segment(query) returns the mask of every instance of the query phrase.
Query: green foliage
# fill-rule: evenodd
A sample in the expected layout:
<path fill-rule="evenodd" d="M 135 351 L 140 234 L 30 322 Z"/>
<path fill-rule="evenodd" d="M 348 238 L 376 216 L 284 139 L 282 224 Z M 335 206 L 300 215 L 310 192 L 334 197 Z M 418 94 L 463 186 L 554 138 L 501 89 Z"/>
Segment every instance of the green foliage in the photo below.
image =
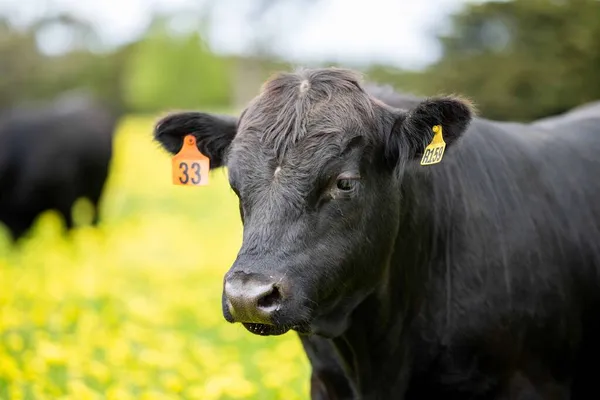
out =
<path fill-rule="evenodd" d="M 449 21 L 447 34 L 438 36 L 444 52 L 441 60 L 423 71 L 406 71 L 386 65 L 371 65 L 364 68 L 369 80 L 391 85 L 402 91 L 422 96 L 455 93 L 470 96 L 484 116 L 502 120 L 530 120 L 559 113 L 586 102 L 600 98 L 600 80 L 597 76 L 600 57 L 600 0 L 497 0 L 469 3 Z M 17 29 L 0 18 L 0 108 L 25 100 L 33 100 L 51 98 L 62 91 L 81 87 L 89 89 L 121 111 L 150 113 L 171 109 L 239 107 L 255 94 L 263 80 L 275 71 L 288 68 L 289 64 L 268 54 L 223 57 L 212 52 L 197 31 L 176 34 L 170 28 L 178 15 L 159 15 L 140 40 L 103 54 L 92 51 L 93 26 L 71 17 L 47 18 L 23 29 Z M 48 25 L 57 24 L 69 25 L 78 38 L 79 47 L 59 56 L 48 56 L 39 51 L 36 41 Z"/>
<path fill-rule="evenodd" d="M 87 89 L 120 110 L 120 73 L 124 59 L 123 54 L 127 52 L 128 46 L 108 54 L 94 53 L 84 48 L 76 48 L 64 54 L 58 55 L 45 55 L 38 49 L 37 37 L 44 33 L 45 28 L 54 24 L 64 25 L 75 33 L 89 28 L 82 22 L 60 16 L 54 19 L 46 19 L 24 29 L 16 29 L 0 17 L 0 108 L 12 106 L 23 101 L 33 101 L 49 99 L 64 91 L 75 89 Z"/>
<path fill-rule="evenodd" d="M 125 71 L 124 90 L 127 105 L 133 110 L 140 112 L 150 112 L 170 108 L 224 107 L 230 105 L 230 68 L 225 60 L 213 54 L 197 32 L 179 36 L 169 34 L 164 24 L 160 23 L 140 42 L 131 57 Z"/>
<path fill-rule="evenodd" d="M 470 96 L 487 117 L 503 119 L 529 120 L 562 112 L 582 103 L 600 98 L 600 81 L 597 70 L 600 65 L 600 0 L 586 0 L 556 1 L 552 0 L 516 0 L 512 1 L 497 1 L 470 5 L 453 18 L 453 30 L 449 35 L 440 37 L 444 52 L 443 59 L 424 73 L 425 92 L 459 92 Z"/>
<path fill-rule="evenodd" d="M 367 77 L 370 82 L 386 85 L 390 85 L 394 87 L 399 91 L 410 94 L 419 96 L 424 96 L 428 95 L 426 77 L 421 71 L 405 71 L 383 65 L 371 65 L 365 72 Z"/>
<path fill-rule="evenodd" d="M 18 93 L 23 96 L 33 95 L 37 85 L 28 84 L 28 82 L 36 82 L 36 77 L 40 68 L 41 57 L 36 50 L 35 36 L 30 33 L 26 33 L 14 31 L 7 21 L 0 18 L 0 108 L 8 106 L 11 102 L 14 96 Z"/>
<path fill-rule="evenodd" d="M 0 17 L 0 109 L 24 102 L 50 99 L 64 91 L 75 89 L 87 89 L 121 112 L 133 111 L 150 112 L 171 108 L 226 107 L 231 106 L 231 60 L 213 54 L 197 32 L 176 35 L 167 28 L 173 17 L 157 16 L 149 31 L 140 40 L 103 53 L 96 52 L 85 43 L 62 54 L 50 55 L 40 52 L 37 39 L 49 25 L 64 25 L 75 33 L 91 31 L 92 27 L 83 22 L 71 17 L 58 16 L 41 20 L 27 27 L 18 29 Z"/>

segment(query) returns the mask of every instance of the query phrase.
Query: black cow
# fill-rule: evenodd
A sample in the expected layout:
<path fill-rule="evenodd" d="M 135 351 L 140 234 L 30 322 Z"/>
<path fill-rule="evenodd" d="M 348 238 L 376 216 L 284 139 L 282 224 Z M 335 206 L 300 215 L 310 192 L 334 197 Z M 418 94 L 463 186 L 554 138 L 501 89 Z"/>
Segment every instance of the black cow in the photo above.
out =
<path fill-rule="evenodd" d="M 364 90 L 369 94 L 377 99 L 382 101 L 386 104 L 395 108 L 407 110 L 414 108 L 425 99 L 408 93 L 400 93 L 391 86 L 372 83 L 366 83 L 364 86 Z"/>
<path fill-rule="evenodd" d="M 39 104 L 15 107 L 0 114 L 0 222 L 7 226 L 15 240 L 21 238 L 31 226 L 40 213 L 52 209 L 56 210 L 63 216 L 68 230 L 73 226 L 71 211 L 73 204 L 78 198 L 85 197 L 97 208 L 108 173 L 112 152 L 112 140 L 119 113 L 100 104 L 88 94 L 78 93 L 61 95 L 52 104 Z M 98 212 L 96 208 L 93 223 L 98 223 Z"/>
<path fill-rule="evenodd" d="M 565 113 L 559 115 L 542 118 L 532 122 L 535 127 L 554 129 L 559 124 L 568 123 L 573 120 L 576 121 L 584 119 L 600 117 L 600 101 L 596 101 L 581 105 Z"/>
<path fill-rule="evenodd" d="M 600 357 L 600 176 L 600 115 L 571 120 L 554 130 L 529 124 L 501 123 L 475 117 L 470 103 L 455 97 L 426 98 L 408 111 L 387 106 L 364 90 L 357 75 L 344 69 L 309 69 L 280 75 L 267 82 L 238 118 L 199 112 L 173 113 L 158 122 L 153 135 L 170 154 L 179 151 L 184 135 L 194 133 L 200 150 L 210 158 L 212 168 L 227 166 L 230 184 L 239 198 L 244 242 L 224 281 L 222 309 L 226 321 L 242 323 L 253 334 L 276 335 L 297 330 L 312 365 L 311 389 L 312 399 L 589 399 L 600 395 L 596 362 Z M 441 125 L 447 151 L 440 163 L 423 167 L 419 161 L 432 137 L 434 125 Z"/>

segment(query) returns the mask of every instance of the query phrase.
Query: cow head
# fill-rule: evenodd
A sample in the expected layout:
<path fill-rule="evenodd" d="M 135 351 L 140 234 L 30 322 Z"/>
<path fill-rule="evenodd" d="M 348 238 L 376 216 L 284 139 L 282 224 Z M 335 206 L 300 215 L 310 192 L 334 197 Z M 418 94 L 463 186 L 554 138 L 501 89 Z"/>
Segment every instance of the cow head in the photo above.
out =
<path fill-rule="evenodd" d="M 226 321 L 242 323 L 250 332 L 263 335 L 278 335 L 292 329 L 331 337 L 343 332 L 354 307 L 377 287 L 393 249 L 400 220 L 400 172 L 419 162 L 419 157 L 432 138 L 432 126 L 441 124 L 448 148 L 464 132 L 472 117 L 471 109 L 464 101 L 450 97 L 424 100 L 408 112 L 390 108 L 365 93 L 356 74 L 343 69 L 315 69 L 279 75 L 267 82 L 238 118 L 199 112 L 174 113 L 158 121 L 154 137 L 168 152 L 175 153 L 181 148 L 183 137 L 191 132 L 196 136 L 199 149 L 210 158 L 212 168 L 227 167 L 230 184 L 239 199 L 239 208 L 243 225 L 243 243 L 234 263 L 224 277 L 222 309 Z"/>

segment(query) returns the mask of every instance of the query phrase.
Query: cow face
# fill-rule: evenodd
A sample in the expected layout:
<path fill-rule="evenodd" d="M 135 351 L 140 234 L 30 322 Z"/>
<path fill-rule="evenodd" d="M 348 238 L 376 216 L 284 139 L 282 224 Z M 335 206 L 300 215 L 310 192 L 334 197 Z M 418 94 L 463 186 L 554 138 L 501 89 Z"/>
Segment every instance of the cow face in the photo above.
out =
<path fill-rule="evenodd" d="M 356 75 L 349 71 L 336 69 L 316 69 L 281 75 L 267 82 L 260 93 L 237 118 L 194 112 L 170 114 L 156 125 L 155 137 L 171 154 L 179 151 L 185 134 L 194 133 L 199 149 L 210 158 L 212 169 L 227 165 L 231 187 L 239 198 L 241 218 L 244 226 L 242 246 L 234 263 L 225 275 L 222 304 L 225 319 L 230 322 L 240 322 L 251 332 L 262 335 L 281 335 L 291 329 L 332 337 L 344 332 L 352 309 L 379 285 L 387 263 L 392 253 L 400 218 L 400 173 L 411 163 L 418 164 L 418 157 L 432 137 L 431 126 L 441 124 L 444 128 L 444 136 L 448 147 L 464 131 L 471 118 L 470 108 L 459 99 L 445 98 L 424 101 L 407 114 L 387 107 L 369 96 L 361 87 Z"/>

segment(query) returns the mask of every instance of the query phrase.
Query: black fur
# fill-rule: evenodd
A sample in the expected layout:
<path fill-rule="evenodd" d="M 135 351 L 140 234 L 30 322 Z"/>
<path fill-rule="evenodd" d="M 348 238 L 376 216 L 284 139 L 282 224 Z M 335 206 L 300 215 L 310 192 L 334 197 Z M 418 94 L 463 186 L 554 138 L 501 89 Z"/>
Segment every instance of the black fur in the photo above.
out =
<path fill-rule="evenodd" d="M 535 124 L 497 122 L 475 117 L 469 102 L 450 97 L 424 99 L 420 104 L 403 107 L 385 105 L 362 88 L 357 74 L 340 69 L 316 69 L 281 75 L 266 83 L 236 124 L 232 119 L 225 130 L 204 131 L 202 137 L 232 138 L 228 146 L 224 139 L 214 156 L 225 162 L 244 217 L 244 235 L 241 249 L 225 280 L 237 275 L 277 278 L 280 300 L 269 324 L 249 331 L 277 335 L 290 329 L 298 331 L 313 368 L 311 393 L 314 399 L 585 399 L 599 397 L 596 362 L 600 356 L 600 179 L 600 113 L 589 112 Z M 431 139 L 433 125 L 442 124 L 448 148 L 440 164 L 421 166 L 416 156 Z M 227 321 L 236 322 L 223 296 L 223 315 Z M 157 137 L 173 153 L 170 138 Z M 217 117 L 202 113 L 202 119 L 220 123 Z"/>
<path fill-rule="evenodd" d="M 212 115 L 209 117 L 202 113 L 196 112 L 176 112 L 161 119 L 156 125 L 154 135 L 156 140 L 160 142 L 169 152 L 175 154 L 181 149 L 183 142 L 183 138 L 189 134 L 193 134 L 196 138 L 198 148 L 210 161 L 210 168 L 217 168 L 223 166 L 225 153 L 236 133 L 236 119 L 230 116 Z"/>
<path fill-rule="evenodd" d="M 442 126 L 443 137 L 447 148 L 450 148 L 466 129 L 474 115 L 474 111 L 470 103 L 463 99 L 452 97 L 443 97 L 430 100 L 424 100 L 409 111 L 405 118 L 397 118 L 386 145 L 386 156 L 390 165 L 395 165 L 398 161 L 399 156 L 402 151 L 411 150 L 403 156 L 407 160 L 420 157 L 434 135 L 432 128 L 437 125 Z"/>
<path fill-rule="evenodd" d="M 87 95 L 69 94 L 58 97 L 53 104 L 21 106 L 6 110 L 0 116 L 0 222 L 7 226 L 16 241 L 30 229 L 39 214 L 50 209 L 56 209 L 62 216 L 68 229 L 72 227 L 71 209 L 75 201 L 82 196 L 88 198 L 96 209 L 92 224 L 99 223 L 98 207 L 107 177 L 112 156 L 112 137 L 119 115 L 106 108 Z"/>

